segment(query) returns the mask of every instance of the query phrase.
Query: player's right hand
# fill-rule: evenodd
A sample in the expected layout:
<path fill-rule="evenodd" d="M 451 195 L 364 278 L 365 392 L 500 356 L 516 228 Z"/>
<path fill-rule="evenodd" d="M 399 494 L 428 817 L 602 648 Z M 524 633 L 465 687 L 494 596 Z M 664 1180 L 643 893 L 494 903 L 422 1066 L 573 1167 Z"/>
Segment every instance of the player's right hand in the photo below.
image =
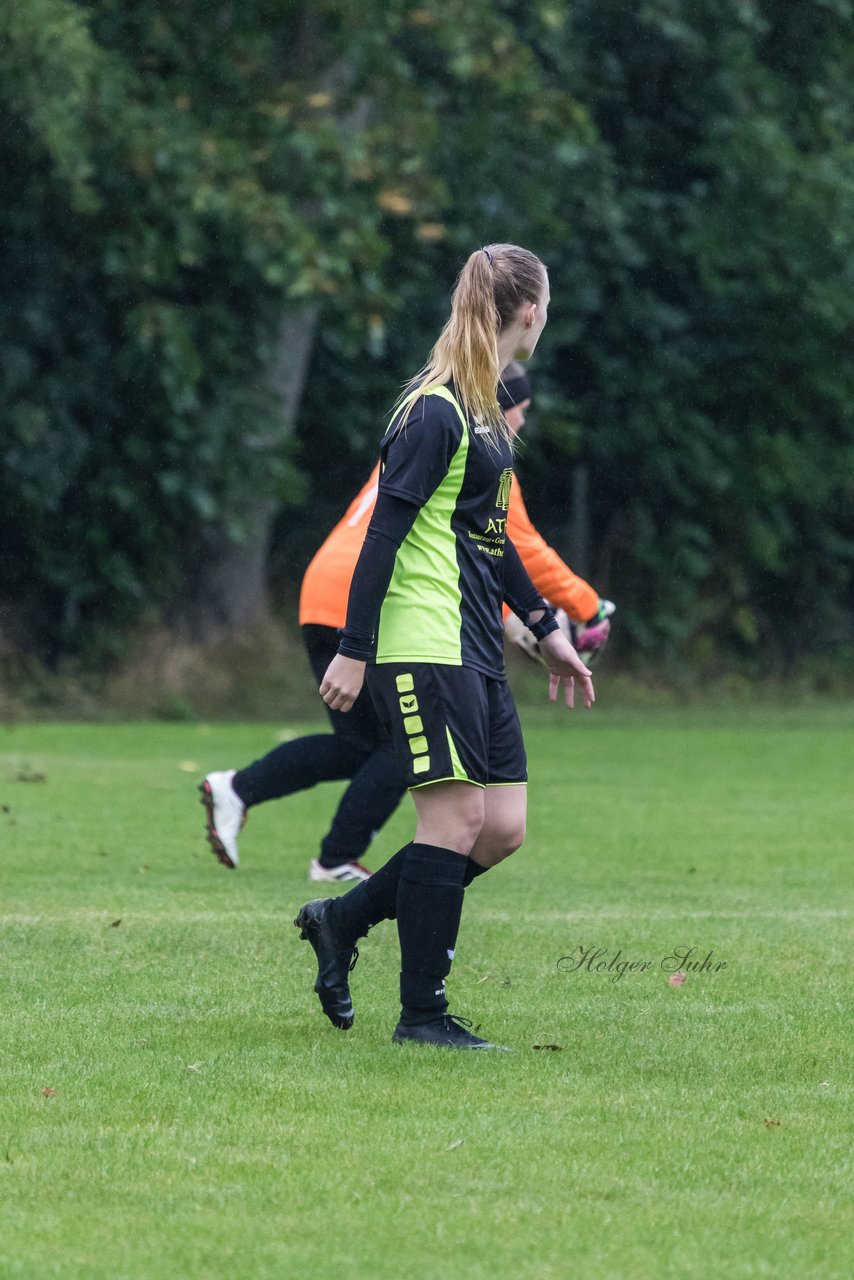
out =
<path fill-rule="evenodd" d="M 319 687 L 320 695 L 330 709 L 345 712 L 350 710 L 361 692 L 365 676 L 366 662 L 337 654 L 331 662 Z"/>
<path fill-rule="evenodd" d="M 559 629 L 547 635 L 539 643 L 540 651 L 550 672 L 549 691 L 550 700 L 555 701 L 559 688 L 563 685 L 567 708 L 572 708 L 574 703 L 575 682 L 580 686 L 584 706 L 590 708 L 596 700 L 590 670 L 581 659 L 576 651 Z"/>

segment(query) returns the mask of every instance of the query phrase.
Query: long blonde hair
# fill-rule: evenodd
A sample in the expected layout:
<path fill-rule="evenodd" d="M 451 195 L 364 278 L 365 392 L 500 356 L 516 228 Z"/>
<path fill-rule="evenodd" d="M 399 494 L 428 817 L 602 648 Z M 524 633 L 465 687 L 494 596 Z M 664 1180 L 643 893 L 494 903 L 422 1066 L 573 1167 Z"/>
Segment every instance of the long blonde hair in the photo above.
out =
<path fill-rule="evenodd" d="M 497 388 L 501 372 L 498 351 L 498 337 L 502 327 L 512 323 L 525 303 L 540 303 L 546 282 L 546 267 L 532 252 L 511 244 L 494 244 L 472 253 L 460 272 L 451 298 L 451 313 L 425 365 L 407 384 L 397 404 L 395 416 L 400 413 L 399 426 L 409 417 L 412 409 L 428 387 L 453 380 L 456 397 L 467 416 L 495 430 L 509 440 L 510 434 L 497 399 Z"/>

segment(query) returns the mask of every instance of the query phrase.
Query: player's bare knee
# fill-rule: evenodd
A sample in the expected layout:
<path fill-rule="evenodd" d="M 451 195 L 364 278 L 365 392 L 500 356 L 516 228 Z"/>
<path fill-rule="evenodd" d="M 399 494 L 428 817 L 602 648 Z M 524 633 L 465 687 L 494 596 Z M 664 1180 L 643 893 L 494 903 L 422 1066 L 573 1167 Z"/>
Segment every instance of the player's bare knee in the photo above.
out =
<path fill-rule="evenodd" d="M 472 802 L 464 806 L 458 814 L 459 834 L 459 839 L 467 846 L 465 851 L 470 852 L 479 837 L 484 824 L 484 811 L 482 802 L 477 798 L 473 798 Z"/>
<path fill-rule="evenodd" d="M 521 824 L 503 828 L 496 836 L 494 843 L 495 851 L 498 856 L 498 860 L 503 860 L 517 851 L 523 843 L 525 838 L 525 825 L 523 821 Z"/>
<path fill-rule="evenodd" d="M 416 794 L 415 799 L 419 819 L 416 834 L 416 841 L 434 844 L 468 854 L 476 843 L 484 823 L 484 802 L 482 789 L 455 783 L 444 787 L 440 792 L 439 787 L 426 789 L 424 794 Z"/>
<path fill-rule="evenodd" d="M 506 835 L 507 856 L 517 851 L 524 843 L 526 836 L 526 824 L 524 819 L 523 819 L 509 830 Z"/>
<path fill-rule="evenodd" d="M 485 866 L 495 866 L 514 853 L 524 841 L 525 835 L 525 826 L 523 821 L 521 825 L 505 826 L 498 828 L 492 827 L 482 833 L 477 845 L 477 859 Z"/>

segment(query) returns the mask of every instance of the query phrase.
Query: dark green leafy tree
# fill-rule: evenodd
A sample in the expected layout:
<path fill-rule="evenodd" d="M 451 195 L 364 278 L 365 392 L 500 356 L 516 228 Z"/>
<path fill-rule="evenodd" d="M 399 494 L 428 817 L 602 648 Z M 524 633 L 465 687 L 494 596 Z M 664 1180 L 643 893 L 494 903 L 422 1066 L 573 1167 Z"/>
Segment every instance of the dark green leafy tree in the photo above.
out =
<path fill-rule="evenodd" d="M 301 477 L 291 460 L 288 439 L 321 306 L 333 299 L 352 327 L 376 325 L 386 306 L 387 219 L 407 216 L 441 194 L 433 163 L 444 142 L 436 109 L 445 81 L 468 77 L 479 58 L 479 80 L 507 83 L 516 53 L 483 64 L 482 51 L 507 24 L 488 2 L 420 9 L 399 1 L 370 7 L 278 1 L 232 4 L 38 0 L 2 11 L 0 87 L 8 117 L 2 141 L 6 192 L 0 211 L 6 286 L 0 306 L 0 358 L 6 373 L 2 398 L 3 505 L 10 518 L 0 577 L 8 616 L 55 655 L 79 648 L 86 636 L 120 640 L 123 626 L 163 611 L 198 631 L 251 616 L 263 602 L 263 573 L 274 510 L 300 493 Z M 429 48 L 435 67 L 423 78 L 423 52 Z"/>
<path fill-rule="evenodd" d="M 573 406 L 581 455 L 590 468 L 593 522 L 603 583 L 628 606 L 625 632 L 641 649 L 705 660 L 714 648 L 756 652 L 782 661 L 798 650 L 806 618 L 810 634 L 832 641 L 852 634 L 852 475 L 854 370 L 845 355 L 854 323 L 854 201 L 850 83 L 854 42 L 851 6 L 709 1 L 701 5 L 662 0 L 634 7 L 580 2 L 572 6 L 572 82 L 594 119 L 600 140 L 599 179 L 588 182 L 559 266 L 565 294 L 580 300 L 552 330 L 552 372 Z"/>
<path fill-rule="evenodd" d="M 402 291 L 403 305 L 383 358 L 373 361 L 362 352 L 351 366 L 337 345 L 341 326 L 322 331 L 321 344 L 350 377 L 348 433 L 372 444 L 358 454 L 365 468 L 379 430 L 373 394 L 363 401 L 367 367 L 390 388 L 419 362 L 446 306 L 447 285 L 470 247 L 491 239 L 516 238 L 538 250 L 549 264 L 554 306 L 535 364 L 536 436 L 518 458 L 530 505 L 544 530 L 604 592 L 619 599 L 623 652 L 706 664 L 729 653 L 756 664 L 783 663 L 799 650 L 804 632 L 829 644 L 852 637 L 854 370 L 845 355 L 854 323 L 851 80 L 854 37 L 851 6 L 663 0 L 629 8 L 617 2 L 576 0 L 565 22 L 534 22 L 525 6 L 508 6 L 520 43 L 536 64 L 537 96 L 528 109 L 484 95 L 485 110 L 476 113 L 458 84 L 442 108 L 449 127 L 441 159 L 449 233 L 440 245 L 420 252 Z M 571 495 L 579 475 L 588 481 L 590 546 L 579 545 Z M 320 414 L 330 358 L 307 387 L 312 421 Z M 490 174 L 479 200 L 468 184 L 472 169 Z M 438 308 L 425 276 L 444 282 Z"/>
<path fill-rule="evenodd" d="M 0 203 L 0 455 L 2 628 L 55 656 L 96 645 L 101 653 L 141 620 L 161 617 L 198 633 L 252 617 L 263 604 L 271 540 L 277 577 L 290 582 L 370 466 L 396 388 L 422 361 L 444 315 L 453 274 L 474 245 L 505 238 L 531 245 L 549 264 L 555 305 L 536 361 L 537 437 L 518 459 L 532 509 L 563 552 L 590 553 L 583 570 L 620 603 L 624 652 L 708 661 L 714 653 L 789 655 L 804 617 L 816 636 L 850 638 L 852 625 L 852 281 L 854 202 L 851 95 L 854 20 L 848 0 L 786 5 L 782 0 L 572 0 L 449 0 L 448 4 L 200 3 L 34 0 L 0 9 L 0 153 L 5 181 Z M 569 500 L 587 480 L 586 521 Z"/>

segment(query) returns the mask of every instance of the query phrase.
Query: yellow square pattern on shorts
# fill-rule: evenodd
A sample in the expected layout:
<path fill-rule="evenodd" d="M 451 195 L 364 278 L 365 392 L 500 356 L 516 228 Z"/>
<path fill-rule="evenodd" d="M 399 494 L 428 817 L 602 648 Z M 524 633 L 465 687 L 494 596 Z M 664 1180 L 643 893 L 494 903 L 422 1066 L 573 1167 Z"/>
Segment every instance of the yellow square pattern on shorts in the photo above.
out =
<path fill-rule="evenodd" d="M 407 673 L 396 676 L 396 687 L 399 693 L 411 692 L 414 688 L 414 683 L 412 675 Z"/>
<path fill-rule="evenodd" d="M 413 771 L 415 774 L 419 774 L 428 771 L 430 767 L 430 760 L 429 756 L 422 756 L 413 760 L 412 765 Z"/>
<path fill-rule="evenodd" d="M 410 748 L 413 755 L 420 755 L 427 752 L 429 747 L 425 736 L 410 738 L 409 742 Z"/>
<path fill-rule="evenodd" d="M 420 716 L 414 715 L 404 718 L 403 722 L 406 733 L 410 735 L 423 732 L 423 723 Z"/>

